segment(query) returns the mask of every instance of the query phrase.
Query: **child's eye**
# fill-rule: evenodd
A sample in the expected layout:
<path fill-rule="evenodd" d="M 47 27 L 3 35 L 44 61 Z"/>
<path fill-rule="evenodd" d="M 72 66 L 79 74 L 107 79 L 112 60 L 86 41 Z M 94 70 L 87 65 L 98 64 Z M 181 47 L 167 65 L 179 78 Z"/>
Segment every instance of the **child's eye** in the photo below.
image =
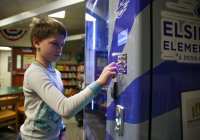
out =
<path fill-rule="evenodd" d="M 57 46 L 59 44 L 55 42 L 56 43 L 52 43 L 52 44 Z"/>

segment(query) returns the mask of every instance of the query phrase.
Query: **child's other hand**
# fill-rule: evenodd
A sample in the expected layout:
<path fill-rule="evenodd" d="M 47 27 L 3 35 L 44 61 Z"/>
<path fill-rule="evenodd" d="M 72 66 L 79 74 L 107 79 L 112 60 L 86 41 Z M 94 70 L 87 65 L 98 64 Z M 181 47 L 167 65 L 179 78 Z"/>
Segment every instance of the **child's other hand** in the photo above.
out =
<path fill-rule="evenodd" d="M 114 79 L 117 75 L 119 71 L 119 64 L 122 62 L 116 63 L 114 62 L 105 67 L 99 78 L 95 81 L 102 87 L 106 85 L 107 85 L 108 82 L 111 77 Z"/>

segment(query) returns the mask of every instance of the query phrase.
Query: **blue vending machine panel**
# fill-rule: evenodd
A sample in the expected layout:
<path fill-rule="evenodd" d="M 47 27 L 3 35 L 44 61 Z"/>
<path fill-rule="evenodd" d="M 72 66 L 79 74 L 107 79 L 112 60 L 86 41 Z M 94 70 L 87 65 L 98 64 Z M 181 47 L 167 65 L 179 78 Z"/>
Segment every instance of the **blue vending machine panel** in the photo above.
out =
<path fill-rule="evenodd" d="M 89 0 L 86 5 L 86 34 L 85 57 L 85 84 L 86 86 L 93 82 L 93 81 L 97 80 L 104 68 L 104 67 L 108 65 L 108 23 L 109 25 L 108 18 L 108 1 L 106 0 Z M 106 139 L 106 129 L 107 107 L 107 86 L 105 86 L 100 92 L 84 109 L 84 128 L 85 138 L 92 140 L 102 140 Z"/>
<path fill-rule="evenodd" d="M 121 61 L 123 64 L 120 65 L 120 73 L 115 79 L 111 80 L 108 86 L 107 97 L 107 129 L 106 140 L 148 140 L 149 129 L 150 91 L 150 81 L 151 83 L 150 74 L 150 18 L 150 0 L 109 0 L 109 38 L 108 47 L 109 45 L 108 54 L 108 63 Z M 122 118 L 123 118 L 123 135 L 119 134 L 117 130 L 119 121 L 117 121 Z M 123 107 L 123 117 L 120 118 L 118 116 L 118 111 L 117 106 Z M 114 83 L 116 86 L 116 99 L 112 98 L 113 87 Z"/>
<path fill-rule="evenodd" d="M 153 4 L 153 73 L 152 118 L 152 128 L 151 139 L 154 140 L 160 139 L 165 140 L 195 140 L 200 139 L 200 114 L 200 108 L 199 104 L 200 100 L 200 33 L 200 23 L 199 10 L 200 2 L 197 0 L 155 0 Z"/>
<path fill-rule="evenodd" d="M 149 7 L 150 1 L 144 0 L 97 0 L 93 1 L 88 1 L 87 6 L 86 13 L 93 17 L 91 21 L 87 21 L 86 31 L 85 68 L 86 86 L 95 80 L 99 76 L 102 66 L 105 66 L 110 63 L 115 62 L 122 61 L 124 65 L 120 65 L 120 74 L 114 79 L 110 80 L 108 84 L 92 102 L 85 107 L 84 126 L 84 130 L 86 137 L 90 140 L 94 139 L 105 140 L 126 140 L 137 139 L 148 140 L 149 129 L 150 83 L 151 82 L 150 75 L 150 5 Z M 121 107 L 121 111 L 115 108 Z"/>
<path fill-rule="evenodd" d="M 86 85 L 97 79 L 103 67 L 112 62 L 123 62 L 120 66 L 120 72 L 115 79 L 111 79 L 106 87 L 101 92 L 85 109 L 85 121 L 84 130 L 89 140 L 96 139 L 109 140 L 200 140 L 200 49 L 200 0 L 109 0 L 109 5 L 107 0 L 90 0 L 87 5 L 87 13 L 93 17 L 92 21 L 87 21 L 87 25 L 86 32 L 87 36 L 86 43 Z"/>

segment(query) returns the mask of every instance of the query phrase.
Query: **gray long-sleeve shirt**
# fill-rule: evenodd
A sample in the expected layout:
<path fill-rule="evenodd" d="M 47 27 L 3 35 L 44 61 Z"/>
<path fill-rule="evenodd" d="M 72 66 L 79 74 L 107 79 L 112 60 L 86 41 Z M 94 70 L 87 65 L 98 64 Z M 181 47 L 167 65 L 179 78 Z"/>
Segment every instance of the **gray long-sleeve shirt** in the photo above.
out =
<path fill-rule="evenodd" d="M 101 89 L 100 85 L 96 82 L 94 82 L 87 87 L 79 93 L 67 99 L 63 94 L 63 84 L 61 80 L 61 76 L 60 72 L 56 70 L 52 71 L 46 69 L 40 66 L 35 63 L 32 63 L 25 73 L 23 87 L 25 98 L 24 108 L 27 118 L 24 123 L 20 128 L 22 139 L 41 140 L 52 140 L 57 139 L 60 133 L 60 129 L 62 122 L 62 118 L 68 119 L 75 115 L 79 111 L 87 105 L 92 99 Z"/>

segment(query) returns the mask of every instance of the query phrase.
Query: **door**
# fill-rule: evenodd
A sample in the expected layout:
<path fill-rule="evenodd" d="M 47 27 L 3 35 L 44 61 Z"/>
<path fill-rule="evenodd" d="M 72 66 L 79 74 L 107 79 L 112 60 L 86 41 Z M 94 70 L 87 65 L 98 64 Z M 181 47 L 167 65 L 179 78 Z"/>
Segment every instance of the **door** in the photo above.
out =
<path fill-rule="evenodd" d="M 31 48 L 26 48 L 14 47 L 13 49 L 12 66 L 13 66 L 12 71 L 12 86 L 22 86 L 23 84 L 24 74 L 29 65 L 34 61 L 36 54 L 35 56 L 35 51 Z"/>

